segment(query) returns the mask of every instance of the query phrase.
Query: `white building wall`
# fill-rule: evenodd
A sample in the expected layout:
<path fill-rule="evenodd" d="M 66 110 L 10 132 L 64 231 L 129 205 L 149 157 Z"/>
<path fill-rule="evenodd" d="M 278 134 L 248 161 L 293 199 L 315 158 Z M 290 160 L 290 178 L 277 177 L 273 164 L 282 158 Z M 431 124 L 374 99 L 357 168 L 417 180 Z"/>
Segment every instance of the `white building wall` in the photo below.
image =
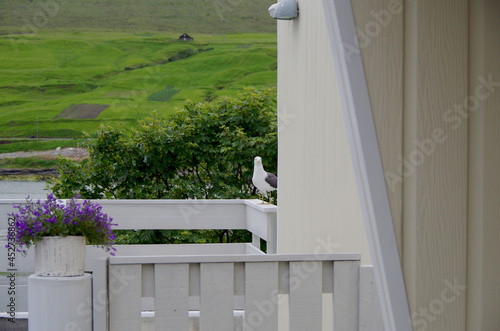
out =
<path fill-rule="evenodd" d="M 469 148 L 468 242 L 467 305 L 467 330 L 495 331 L 500 329 L 500 287 L 497 282 L 500 277 L 500 267 L 498 261 L 500 254 L 500 108 L 500 62 L 499 58 L 500 50 L 500 2 L 495 0 L 474 1 L 469 8 L 470 22 L 469 35 L 470 41 L 469 80 L 469 97 L 482 101 L 469 107 Z M 477 77 L 482 77 L 496 85 L 481 88 Z"/>
<path fill-rule="evenodd" d="M 412 318 L 415 331 L 500 330 L 500 288 L 497 284 L 500 273 L 497 261 L 500 250 L 500 174 L 500 111 L 500 62 L 498 58 L 500 47 L 499 2 L 494 0 L 468 0 L 452 1 L 352 0 L 358 34 L 362 35 L 359 50 L 362 54 L 387 183 L 393 219 L 400 251 Z M 280 128 L 279 133 L 279 252 L 313 252 L 325 246 L 336 252 L 354 251 L 363 253 L 363 264 L 370 263 L 342 112 L 340 106 L 335 72 L 329 47 L 321 0 L 298 0 L 300 14 L 297 20 L 278 23 L 279 93 Z M 480 83 L 479 76 L 492 84 Z"/>
<path fill-rule="evenodd" d="M 365 232 L 347 137 L 346 128 L 341 107 L 335 71 L 324 16 L 322 0 L 299 0 L 298 4 L 300 12 L 299 17 L 292 21 L 279 21 L 278 26 L 278 64 L 279 150 L 278 170 L 279 176 L 279 212 L 278 253 L 357 252 L 362 253 L 362 264 L 372 264 Z"/>

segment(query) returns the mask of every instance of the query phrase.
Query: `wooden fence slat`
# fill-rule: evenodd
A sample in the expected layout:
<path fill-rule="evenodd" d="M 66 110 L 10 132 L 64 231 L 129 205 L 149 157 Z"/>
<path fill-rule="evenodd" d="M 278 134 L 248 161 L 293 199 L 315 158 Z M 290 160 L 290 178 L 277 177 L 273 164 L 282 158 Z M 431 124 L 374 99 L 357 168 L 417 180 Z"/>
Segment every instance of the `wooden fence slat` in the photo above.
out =
<path fill-rule="evenodd" d="M 189 264 L 155 264 L 155 330 L 185 331 L 189 329 L 188 302 L 189 274 Z"/>
<path fill-rule="evenodd" d="M 278 262 L 250 262 L 245 264 L 245 325 L 244 329 L 259 331 L 274 331 L 278 330 Z"/>
<path fill-rule="evenodd" d="M 109 309 L 110 331 L 136 331 L 141 329 L 141 273 L 141 265 L 109 265 L 109 281 L 108 285 L 109 291 Z"/>
<path fill-rule="evenodd" d="M 358 320 L 359 326 L 359 331 L 385 331 L 379 298 L 375 281 L 375 277 L 373 267 L 364 265 L 359 268 L 359 309 L 359 316 Z"/>
<path fill-rule="evenodd" d="M 305 262 L 290 262 L 289 284 L 290 288 L 289 301 L 289 319 L 290 331 L 322 331 L 322 261 L 307 261 Z"/>
<path fill-rule="evenodd" d="M 280 310 L 278 306 L 278 294 L 288 294 L 287 309 L 289 320 L 283 326 L 290 331 L 322 331 L 325 310 L 331 311 L 330 303 L 323 307 L 324 298 L 323 293 L 333 293 L 333 313 L 335 330 L 358 330 L 359 292 L 359 260 L 345 260 L 343 255 L 328 256 L 325 261 L 309 255 L 286 255 L 275 255 L 271 259 L 255 260 L 250 256 L 243 256 L 238 262 L 225 260 L 224 256 L 217 257 L 222 261 L 218 262 L 215 257 L 201 256 L 193 262 L 165 261 L 163 257 L 158 256 L 153 270 L 145 269 L 144 265 L 152 264 L 150 260 L 135 264 L 124 258 L 125 264 L 120 264 L 122 259 L 110 258 L 96 262 L 94 292 L 94 313 L 101 317 L 95 327 L 105 330 L 108 323 L 110 331 L 121 330 L 141 330 L 141 299 L 145 295 L 154 296 L 156 330 L 188 330 L 190 326 L 189 307 L 192 296 L 199 302 L 199 330 L 204 331 L 239 330 L 256 331 L 277 330 L 282 326 L 278 324 Z M 99 288 L 107 286 L 107 291 L 109 318 L 106 324 L 106 311 L 99 311 L 102 299 L 106 303 L 106 293 L 100 293 Z M 149 293 L 151 286 L 142 286 L 149 271 L 154 272 L 154 292 Z M 237 304 L 246 310 L 236 322 L 234 312 L 235 306 L 240 297 L 244 300 Z"/>
<path fill-rule="evenodd" d="M 95 260 L 94 259 L 93 270 L 92 290 L 93 294 L 93 330 L 108 330 L 108 285 L 108 277 L 107 272 L 108 264 L 107 258 L 100 258 Z"/>
<path fill-rule="evenodd" d="M 334 325 L 334 330 L 351 331 L 358 331 L 358 313 L 359 307 L 358 303 L 359 297 L 359 271 L 360 261 L 335 261 L 333 265 L 333 303 Z"/>
<path fill-rule="evenodd" d="M 209 331 L 234 330 L 234 318 L 233 314 L 234 296 L 234 263 L 201 263 L 200 268 L 200 331 Z"/>

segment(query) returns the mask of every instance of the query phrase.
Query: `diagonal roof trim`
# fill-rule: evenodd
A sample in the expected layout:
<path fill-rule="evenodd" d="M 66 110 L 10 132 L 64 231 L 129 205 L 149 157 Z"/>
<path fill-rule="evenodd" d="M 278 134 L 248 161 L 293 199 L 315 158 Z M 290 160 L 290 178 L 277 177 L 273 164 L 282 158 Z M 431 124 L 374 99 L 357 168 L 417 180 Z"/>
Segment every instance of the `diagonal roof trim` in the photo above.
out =
<path fill-rule="evenodd" d="M 360 52 L 351 52 L 343 46 L 351 44 L 353 40 L 357 41 L 356 28 L 350 0 L 323 0 L 326 22 L 330 40 L 348 135 L 363 215 L 374 266 L 375 278 L 381 306 L 385 329 L 389 331 L 411 331 L 412 327 L 403 275 L 386 186 L 378 143 L 363 64 Z"/>

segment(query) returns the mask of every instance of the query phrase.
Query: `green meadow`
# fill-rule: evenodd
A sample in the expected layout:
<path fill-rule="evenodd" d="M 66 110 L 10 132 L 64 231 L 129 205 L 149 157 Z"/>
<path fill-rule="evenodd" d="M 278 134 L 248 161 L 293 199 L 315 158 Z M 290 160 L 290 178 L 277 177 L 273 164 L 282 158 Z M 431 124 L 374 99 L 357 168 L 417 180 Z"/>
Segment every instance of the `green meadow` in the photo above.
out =
<path fill-rule="evenodd" d="M 155 110 L 164 117 L 184 106 L 186 100 L 201 102 L 214 99 L 222 95 L 234 95 L 244 87 L 276 87 L 276 23 L 267 13 L 269 0 L 168 0 L 0 0 L 0 153 L 81 146 L 83 132 L 94 134 L 100 125 L 121 122 L 132 126 Z M 34 167 L 33 159 L 4 161 L 0 167 Z M 43 141 L 39 139 L 22 139 L 30 137 L 75 138 L 70 140 Z M 177 39 L 183 33 L 187 33 L 195 39 L 190 42 L 182 42 Z"/>
<path fill-rule="evenodd" d="M 178 41 L 179 33 L 136 33 L 109 31 L 77 31 L 41 30 L 34 34 L 8 34 L 0 36 L 0 136 L 5 138 L 34 136 L 67 138 L 80 137 L 83 132 L 94 133 L 100 124 L 111 124 L 119 121 L 132 125 L 155 110 L 166 116 L 184 105 L 186 100 L 200 102 L 213 99 L 221 95 L 234 95 L 243 88 L 250 86 L 260 88 L 276 86 L 277 49 L 275 33 L 236 33 L 217 35 L 192 33 L 193 42 Z M 100 108 L 97 113 L 86 112 L 93 107 Z M 80 113 L 70 112 L 79 107 Z"/>
<path fill-rule="evenodd" d="M 276 23 L 269 16 L 267 9 L 275 1 L 263 0 L 170 0 L 166 1 L 150 0 L 0 0 L 0 33 L 37 33 L 41 30 L 50 30 L 59 29 L 67 31 L 73 29 L 92 29 L 100 31 L 121 31 L 141 33 L 153 33 L 173 31 L 190 34 L 194 33 L 219 34 L 261 32 L 276 33 Z"/>

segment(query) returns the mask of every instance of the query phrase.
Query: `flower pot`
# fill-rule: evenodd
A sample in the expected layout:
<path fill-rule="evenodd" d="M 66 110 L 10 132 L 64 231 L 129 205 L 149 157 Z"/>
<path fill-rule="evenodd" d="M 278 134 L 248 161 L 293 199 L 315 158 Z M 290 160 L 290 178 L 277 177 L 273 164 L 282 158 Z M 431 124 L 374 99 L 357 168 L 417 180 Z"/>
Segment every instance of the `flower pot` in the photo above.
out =
<path fill-rule="evenodd" d="M 58 236 L 48 236 L 43 238 L 35 244 L 35 269 L 36 275 L 57 277 L 66 276 L 80 276 L 84 274 L 86 241 L 84 236 L 68 236 L 64 237 Z"/>

